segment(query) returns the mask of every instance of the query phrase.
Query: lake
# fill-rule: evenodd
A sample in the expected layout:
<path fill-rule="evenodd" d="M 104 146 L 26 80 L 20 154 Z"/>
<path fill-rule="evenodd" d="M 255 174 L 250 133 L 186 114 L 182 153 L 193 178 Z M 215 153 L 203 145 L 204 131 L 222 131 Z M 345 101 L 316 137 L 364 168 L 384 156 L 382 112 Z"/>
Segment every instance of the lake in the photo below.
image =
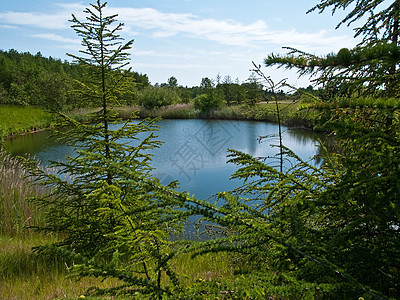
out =
<path fill-rule="evenodd" d="M 166 184 L 173 180 L 178 180 L 182 189 L 187 191 L 201 199 L 206 199 L 218 192 L 232 190 L 242 183 L 237 180 L 229 180 L 231 174 L 235 172 L 236 166 L 227 162 L 227 152 L 229 148 L 245 152 L 257 157 L 274 156 L 279 149 L 271 147 L 271 144 L 279 144 L 277 125 L 269 123 L 250 121 L 212 120 L 189 119 L 191 120 L 163 120 L 157 123 L 161 127 L 158 133 L 158 139 L 165 143 L 159 148 L 154 150 L 154 156 L 152 165 L 155 169 L 154 174 L 162 183 Z M 49 160 L 63 160 L 66 154 L 73 156 L 74 152 L 72 148 L 59 143 L 53 138 L 49 138 L 49 132 L 44 131 L 20 136 L 5 141 L 4 147 L 14 155 L 21 155 L 27 153 L 33 155 L 44 165 L 48 165 Z M 320 149 L 317 135 L 311 132 L 295 130 L 283 126 L 283 143 L 303 159 L 306 160 L 318 153 Z M 262 142 L 258 141 L 260 136 L 268 136 Z"/>

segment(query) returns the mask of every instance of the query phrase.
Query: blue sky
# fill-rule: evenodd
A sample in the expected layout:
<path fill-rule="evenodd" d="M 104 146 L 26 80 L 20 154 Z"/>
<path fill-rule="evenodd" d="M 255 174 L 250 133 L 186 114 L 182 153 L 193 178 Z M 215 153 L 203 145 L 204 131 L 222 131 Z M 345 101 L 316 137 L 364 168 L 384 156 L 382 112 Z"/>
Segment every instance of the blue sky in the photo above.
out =
<path fill-rule="evenodd" d="M 269 53 L 283 53 L 282 46 L 291 46 L 314 54 L 326 54 L 344 47 L 353 47 L 357 42 L 353 37 L 353 31 L 348 27 L 335 28 L 343 14 L 332 16 L 330 12 L 305 14 L 318 0 L 251 0 L 247 1 L 227 0 L 109 0 L 107 14 L 117 13 L 119 21 L 126 23 L 123 32 L 124 39 L 135 39 L 134 46 L 131 52 L 131 64 L 134 70 L 148 75 L 152 84 L 166 82 L 170 76 L 176 77 L 180 85 L 188 86 L 199 85 L 203 77 L 216 78 L 218 72 L 222 78 L 228 75 L 234 80 L 244 81 L 251 75 L 252 61 L 260 65 Z M 0 9 L 0 49 L 5 50 L 13 49 L 34 54 L 40 51 L 42 55 L 68 60 L 66 53 L 78 54 L 80 47 L 80 39 L 70 27 L 69 21 L 73 12 L 80 20 L 84 18 L 83 9 L 92 1 L 56 0 L 3 0 Z M 264 72 L 276 81 L 287 78 L 289 83 L 299 86 L 306 86 L 308 82 L 307 78 L 298 79 L 296 73 L 282 70 L 264 69 Z"/>

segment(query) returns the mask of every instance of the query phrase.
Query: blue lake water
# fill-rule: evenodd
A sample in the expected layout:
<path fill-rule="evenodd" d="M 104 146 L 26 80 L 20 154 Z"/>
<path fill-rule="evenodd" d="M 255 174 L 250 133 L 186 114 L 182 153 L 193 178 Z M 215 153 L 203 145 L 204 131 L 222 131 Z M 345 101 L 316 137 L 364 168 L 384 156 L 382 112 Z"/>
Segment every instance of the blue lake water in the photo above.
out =
<path fill-rule="evenodd" d="M 158 139 L 164 142 L 161 147 L 153 151 L 154 155 L 152 165 L 155 169 L 153 174 L 166 184 L 173 180 L 178 180 L 182 189 L 187 191 L 201 199 L 206 199 L 214 194 L 219 192 L 232 190 L 242 183 L 237 180 L 229 180 L 230 176 L 235 172 L 236 168 L 235 164 L 227 163 L 227 152 L 229 148 L 245 152 L 257 157 L 273 156 L 278 152 L 278 148 L 271 147 L 272 144 L 278 145 L 278 126 L 270 123 L 247 121 L 213 120 L 162 120 L 157 124 L 161 127 L 158 133 Z M 33 134 L 19 136 L 5 142 L 5 148 L 13 154 L 18 155 L 26 153 L 33 155 L 46 166 L 49 160 L 63 160 L 66 155 L 74 155 L 73 149 L 49 138 L 49 132 L 40 132 Z M 283 137 L 284 145 L 290 148 L 303 159 L 307 160 L 319 152 L 319 145 L 317 136 L 310 132 L 291 130 L 283 126 Z M 259 136 L 269 136 L 260 143 Z"/>

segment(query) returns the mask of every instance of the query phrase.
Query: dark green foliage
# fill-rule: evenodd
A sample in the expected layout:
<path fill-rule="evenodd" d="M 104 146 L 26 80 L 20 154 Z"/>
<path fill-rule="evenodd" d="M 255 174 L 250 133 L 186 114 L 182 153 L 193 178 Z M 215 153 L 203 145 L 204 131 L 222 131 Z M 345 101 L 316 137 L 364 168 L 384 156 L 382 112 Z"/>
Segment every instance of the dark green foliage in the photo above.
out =
<path fill-rule="evenodd" d="M 224 83 L 217 85 L 217 87 L 216 88 L 221 90 L 224 94 L 224 98 L 228 106 L 229 105 L 237 105 L 243 103 L 245 100 L 245 92 L 244 87 L 238 84 L 234 83 Z"/>
<path fill-rule="evenodd" d="M 212 89 L 214 87 L 214 83 L 213 82 L 210 78 L 206 77 L 204 79 L 203 77 L 200 84 L 200 88 L 204 91 L 202 92 L 205 92 Z"/>
<path fill-rule="evenodd" d="M 168 81 L 168 86 L 171 88 L 176 88 L 178 87 L 178 83 L 177 79 L 173 76 L 169 78 Z"/>
<path fill-rule="evenodd" d="M 53 111 L 68 110 L 81 107 L 97 107 L 99 102 L 90 97 L 84 99 L 75 93 L 70 93 L 74 89 L 79 91 L 81 87 L 77 82 L 90 86 L 94 69 L 89 68 L 84 62 L 78 60 L 74 63 L 52 58 L 43 57 L 40 53 L 33 55 L 28 52 L 20 53 L 15 50 L 0 51 L 0 104 L 12 104 L 24 106 L 30 105 L 39 106 Z M 211 79 L 205 77 L 200 86 L 192 87 L 180 87 L 175 77 L 170 77 L 169 82 L 158 89 L 152 89 L 147 75 L 131 71 L 127 75 L 134 84 L 115 95 L 119 105 L 142 105 L 150 109 L 178 103 L 188 103 L 198 95 L 204 93 L 206 88 L 216 89 Z M 258 86 L 252 86 L 247 83 L 240 84 L 229 82 L 217 88 L 223 91 L 229 104 L 239 104 L 245 101 L 253 103 L 255 98 L 259 102 L 262 98 L 262 89 L 257 90 Z"/>
<path fill-rule="evenodd" d="M 87 106 L 88 104 L 78 100 L 75 94 L 69 93 L 73 86 L 75 80 L 80 81 L 87 77 L 88 70 L 83 65 L 71 63 L 50 57 L 48 58 L 44 57 L 39 53 L 35 55 L 28 53 L 20 53 L 15 50 L 10 50 L 6 52 L 0 50 L 0 104 L 14 104 L 24 106 L 31 105 L 38 106 L 55 111 L 74 108 L 80 106 Z M 131 93 L 148 85 L 149 83 L 147 76 L 130 71 L 130 75 L 136 84 L 134 88 L 130 90 Z M 118 96 L 122 103 L 127 100 L 126 93 L 122 100 L 122 95 Z"/>
<path fill-rule="evenodd" d="M 244 83 L 243 85 L 245 92 L 245 99 L 246 104 L 252 105 L 253 106 L 254 105 L 262 100 L 264 96 L 264 92 L 262 88 L 258 82 L 254 80 L 252 80 L 247 83 Z"/>
<path fill-rule="evenodd" d="M 233 105 L 248 104 L 252 105 L 263 100 L 264 98 L 264 94 L 263 87 L 261 86 L 251 78 L 247 81 L 240 84 L 237 82 L 231 82 L 230 80 L 226 80 L 215 85 L 213 81 L 210 78 L 206 77 L 201 80 L 200 86 L 188 87 L 179 86 L 180 96 L 179 101 L 184 103 L 194 102 L 197 96 L 211 93 L 211 91 L 216 90 L 216 95 L 222 96 L 224 102 L 228 105 Z M 163 89 L 168 88 L 166 83 Z M 229 78 L 231 77 L 227 76 L 225 77 Z"/>
<path fill-rule="evenodd" d="M 373 108 L 366 106 L 357 106 L 353 108 L 336 108 L 332 114 L 332 122 L 328 123 L 330 129 L 334 128 L 342 142 L 343 156 L 343 164 L 347 171 L 342 177 L 340 183 L 326 195 L 326 200 L 335 203 L 335 212 L 339 219 L 347 220 L 340 224 L 335 222 L 335 226 L 343 228 L 342 232 L 335 237 L 335 241 L 340 242 L 336 249 L 343 253 L 337 255 L 337 259 L 357 261 L 357 264 L 348 266 L 357 277 L 362 278 L 372 287 L 383 292 L 386 296 L 399 297 L 400 290 L 395 282 L 399 282 L 399 272 L 398 268 L 400 256 L 399 249 L 399 180 L 400 176 L 399 163 L 399 120 L 398 109 L 387 106 L 387 108 Z"/>
<path fill-rule="evenodd" d="M 1 104 L 34 105 L 59 110 L 66 104 L 67 98 L 66 92 L 71 85 L 71 75 L 76 71 L 73 66 L 51 58 L 46 59 L 39 53 L 34 56 L 29 53 L 19 53 L 13 49 L 8 52 L 0 51 L 0 90 L 2 90 L 0 97 Z"/>

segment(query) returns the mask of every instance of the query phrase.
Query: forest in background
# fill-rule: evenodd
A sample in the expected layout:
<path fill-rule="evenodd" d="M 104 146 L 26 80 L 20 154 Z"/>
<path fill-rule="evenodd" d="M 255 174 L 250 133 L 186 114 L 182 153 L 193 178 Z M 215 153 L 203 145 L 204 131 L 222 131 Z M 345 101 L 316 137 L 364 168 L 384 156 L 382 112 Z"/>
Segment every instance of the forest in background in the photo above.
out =
<path fill-rule="evenodd" d="M 5 104 L 23 106 L 34 106 L 55 111 L 66 110 L 83 105 L 78 105 L 78 101 L 70 91 L 74 88 L 74 81 L 78 80 L 82 80 L 86 73 L 84 66 L 57 59 L 51 57 L 47 58 L 42 56 L 39 51 L 35 56 L 27 52 L 21 53 L 12 49 L 8 51 L 0 51 L 0 104 Z M 135 81 L 137 90 L 149 85 L 149 81 L 146 75 L 139 74 L 135 72 L 131 72 L 131 76 Z"/>
<path fill-rule="evenodd" d="M 51 57 L 47 58 L 38 53 L 34 55 L 27 52 L 23 53 L 12 49 L 8 51 L 0 50 L 0 104 L 23 106 L 35 106 L 54 111 L 66 111 L 83 107 L 91 107 L 92 103 L 79 101 L 71 91 L 75 88 L 75 81 L 82 81 L 89 71 L 84 65 L 77 63 L 72 63 Z M 280 100 L 285 100 L 299 98 L 299 93 L 290 97 L 282 89 L 273 94 L 269 91 L 265 91 L 262 85 L 258 83 L 255 75 L 251 74 L 246 82 L 241 83 L 233 79 L 228 75 L 223 77 L 218 73 L 215 78 L 202 78 L 198 86 L 186 87 L 180 85 L 175 77 L 171 76 L 166 83 L 159 83 L 151 84 L 147 75 L 131 71 L 129 75 L 134 84 L 119 97 L 119 102 L 121 106 L 139 105 L 149 109 L 155 109 L 175 104 L 199 103 L 202 96 L 209 94 L 213 90 L 212 96 L 207 99 L 213 98 L 215 103 L 209 107 L 214 108 L 219 108 L 225 105 L 236 105 L 245 104 L 252 105 L 258 102 L 272 100 L 272 96 L 276 96 Z M 313 87 L 309 86 L 305 89 L 299 89 L 313 92 Z"/>

